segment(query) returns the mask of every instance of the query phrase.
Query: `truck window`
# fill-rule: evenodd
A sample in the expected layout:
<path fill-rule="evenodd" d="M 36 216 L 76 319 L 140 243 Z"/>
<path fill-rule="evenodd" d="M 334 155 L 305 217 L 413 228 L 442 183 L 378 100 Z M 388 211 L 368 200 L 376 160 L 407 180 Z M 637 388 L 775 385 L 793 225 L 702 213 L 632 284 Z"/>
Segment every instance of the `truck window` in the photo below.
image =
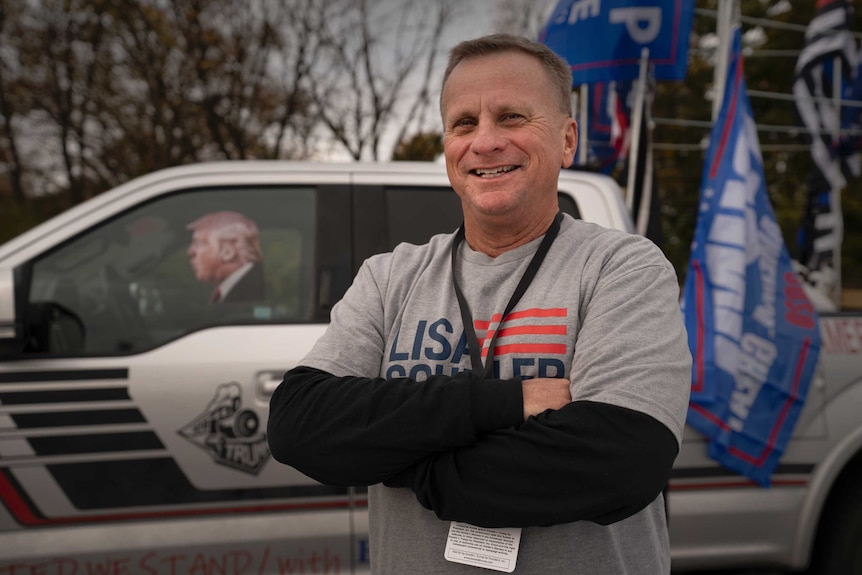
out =
<path fill-rule="evenodd" d="M 434 234 L 454 232 L 461 224 L 463 219 L 460 199 L 450 187 L 419 188 L 415 187 L 391 187 L 386 189 L 386 217 L 389 234 L 389 244 L 388 249 L 392 249 L 400 243 L 405 242 L 416 244 L 425 244 Z"/>
<path fill-rule="evenodd" d="M 82 355 L 126 354 L 143 351 L 204 327 L 234 323 L 302 322 L 310 320 L 314 303 L 312 283 L 315 249 L 317 198 L 315 188 L 264 188 L 197 189 L 166 196 L 141 205 L 78 236 L 33 263 L 28 303 L 52 302 L 65 308 L 80 320 L 84 328 Z"/>
<path fill-rule="evenodd" d="M 582 219 L 576 202 L 572 196 L 562 193 L 558 193 L 558 200 L 561 211 L 568 214 L 577 219 Z"/>

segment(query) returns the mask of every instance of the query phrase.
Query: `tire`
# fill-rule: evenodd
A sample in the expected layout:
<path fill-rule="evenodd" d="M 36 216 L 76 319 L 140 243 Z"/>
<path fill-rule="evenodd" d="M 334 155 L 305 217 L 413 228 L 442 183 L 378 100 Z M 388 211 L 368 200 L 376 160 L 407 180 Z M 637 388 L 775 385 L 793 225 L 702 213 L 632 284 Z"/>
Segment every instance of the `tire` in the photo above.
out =
<path fill-rule="evenodd" d="M 817 531 L 811 564 L 807 575 L 862 575 L 862 462 L 857 461 L 842 474 L 830 495 Z"/>

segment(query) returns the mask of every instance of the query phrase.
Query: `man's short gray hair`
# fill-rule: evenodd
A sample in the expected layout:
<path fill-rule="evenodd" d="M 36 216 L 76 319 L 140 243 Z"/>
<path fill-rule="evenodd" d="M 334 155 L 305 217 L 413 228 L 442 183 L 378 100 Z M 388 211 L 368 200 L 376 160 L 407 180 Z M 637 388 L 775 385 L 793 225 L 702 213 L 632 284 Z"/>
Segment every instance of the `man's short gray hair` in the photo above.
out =
<path fill-rule="evenodd" d="M 463 61 L 472 58 L 496 54 L 504 52 L 521 52 L 533 57 L 542 65 L 555 88 L 556 96 L 561 111 L 571 116 L 572 112 L 571 105 L 572 76 L 569 64 L 545 45 L 531 40 L 527 38 L 508 34 L 493 34 L 461 42 L 451 50 L 441 89 L 441 111 L 442 109 L 442 92 L 454 68 Z"/>

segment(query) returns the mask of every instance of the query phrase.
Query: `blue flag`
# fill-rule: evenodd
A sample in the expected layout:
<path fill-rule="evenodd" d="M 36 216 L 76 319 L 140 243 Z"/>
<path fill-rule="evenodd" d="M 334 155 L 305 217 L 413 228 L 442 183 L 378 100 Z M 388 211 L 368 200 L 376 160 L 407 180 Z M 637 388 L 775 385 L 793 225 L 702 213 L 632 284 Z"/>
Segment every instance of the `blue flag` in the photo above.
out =
<path fill-rule="evenodd" d="M 804 403 L 819 354 L 820 340 L 818 316 L 796 276 L 768 197 L 756 128 L 746 91 L 740 47 L 741 34 L 737 26 L 734 37 L 723 105 L 713 129 L 701 186 L 700 208 L 682 302 L 693 362 L 692 389 L 688 423 L 709 438 L 709 455 L 726 467 L 767 486 L 785 448 Z"/>
<path fill-rule="evenodd" d="M 649 49 L 649 61 L 654 67 L 656 80 L 679 80 L 685 78 L 687 70 L 687 52 L 694 11 L 694 0 L 608 0 L 603 1 L 559 0 L 538 39 L 570 63 L 574 86 L 586 83 L 637 80 L 642 50 Z"/>

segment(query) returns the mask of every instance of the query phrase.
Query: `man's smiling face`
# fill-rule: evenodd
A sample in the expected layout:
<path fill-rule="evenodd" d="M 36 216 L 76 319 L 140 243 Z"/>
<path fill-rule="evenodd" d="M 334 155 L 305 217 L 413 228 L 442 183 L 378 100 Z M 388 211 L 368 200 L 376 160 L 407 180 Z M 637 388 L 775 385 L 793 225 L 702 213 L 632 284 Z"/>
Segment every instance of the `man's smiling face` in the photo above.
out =
<path fill-rule="evenodd" d="M 443 89 L 442 104 L 444 131 L 444 150 L 449 179 L 462 200 L 466 222 L 478 218 L 528 218 L 535 214 L 557 209 L 557 183 L 560 168 L 571 164 L 577 143 L 575 123 L 555 100 L 555 89 L 540 62 L 532 56 L 516 51 L 507 52 L 465 59 L 454 68 Z"/>

